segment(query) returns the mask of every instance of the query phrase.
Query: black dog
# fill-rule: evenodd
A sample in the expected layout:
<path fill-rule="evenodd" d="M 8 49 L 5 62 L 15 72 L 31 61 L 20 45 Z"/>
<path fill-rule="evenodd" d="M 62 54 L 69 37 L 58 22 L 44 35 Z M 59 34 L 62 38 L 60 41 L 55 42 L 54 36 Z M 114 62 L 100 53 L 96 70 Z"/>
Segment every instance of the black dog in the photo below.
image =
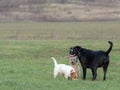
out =
<path fill-rule="evenodd" d="M 109 49 L 106 51 L 95 51 L 83 48 L 79 46 L 77 46 L 71 47 L 69 52 L 70 56 L 74 56 L 72 57 L 77 56 L 78 57 L 80 62 L 82 66 L 83 72 L 83 79 L 86 79 L 86 69 L 89 68 L 91 69 L 93 76 L 92 80 L 95 80 L 97 75 L 97 68 L 99 67 L 103 67 L 104 75 L 103 80 L 107 79 L 106 78 L 106 74 L 109 63 L 109 54 L 113 46 L 113 43 L 110 41 L 107 42 L 110 44 L 110 45 Z"/>

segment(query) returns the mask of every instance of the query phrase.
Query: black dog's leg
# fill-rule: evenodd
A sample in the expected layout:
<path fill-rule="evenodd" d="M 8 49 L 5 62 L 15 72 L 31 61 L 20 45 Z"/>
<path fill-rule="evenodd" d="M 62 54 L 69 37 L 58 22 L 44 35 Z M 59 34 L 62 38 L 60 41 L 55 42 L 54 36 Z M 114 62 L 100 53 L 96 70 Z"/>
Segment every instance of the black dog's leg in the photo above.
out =
<path fill-rule="evenodd" d="M 83 67 L 83 78 L 85 81 L 86 77 L 86 69 L 87 68 Z"/>
<path fill-rule="evenodd" d="M 92 80 L 95 80 L 97 76 L 97 69 L 98 68 L 95 67 L 91 68 L 91 69 L 93 77 Z"/>
<path fill-rule="evenodd" d="M 104 75 L 103 80 L 106 80 L 106 76 L 108 65 L 109 64 L 107 64 L 103 66 Z"/>

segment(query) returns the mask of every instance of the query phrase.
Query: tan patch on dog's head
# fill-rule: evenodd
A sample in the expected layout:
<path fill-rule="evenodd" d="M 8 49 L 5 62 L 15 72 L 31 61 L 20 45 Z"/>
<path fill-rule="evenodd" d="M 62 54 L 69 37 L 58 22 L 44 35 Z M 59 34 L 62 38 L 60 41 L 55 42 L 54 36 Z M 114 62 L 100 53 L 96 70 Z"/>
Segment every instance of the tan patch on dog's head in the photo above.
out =
<path fill-rule="evenodd" d="M 73 70 L 72 69 L 70 74 L 72 79 L 76 79 L 78 76 L 76 71 Z"/>

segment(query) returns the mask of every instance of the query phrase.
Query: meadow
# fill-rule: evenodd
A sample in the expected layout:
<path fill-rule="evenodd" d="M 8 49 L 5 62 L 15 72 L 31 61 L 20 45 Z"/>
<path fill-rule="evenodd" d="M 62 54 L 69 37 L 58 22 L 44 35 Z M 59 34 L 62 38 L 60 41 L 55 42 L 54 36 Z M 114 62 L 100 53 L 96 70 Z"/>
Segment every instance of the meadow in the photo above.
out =
<path fill-rule="evenodd" d="M 113 21 L 111 22 L 48 22 L 32 23 L 34 22 L 27 23 L 23 22 L 11 23 L 0 23 L 0 90 L 119 90 L 120 86 L 119 87 L 120 79 L 120 46 L 119 48 L 120 42 L 120 29 L 119 31 L 120 26 L 120 22 L 118 21 Z M 86 80 L 82 80 L 82 68 L 81 71 L 81 77 L 76 80 L 67 80 L 63 77 L 59 76 L 55 79 L 53 77 L 53 66 L 54 68 L 53 62 L 51 59 L 52 55 L 56 58 L 58 63 L 62 63 L 69 64 L 68 55 L 69 48 L 72 46 L 79 45 L 83 47 L 95 50 L 107 50 L 109 46 L 108 41 L 109 40 L 111 40 L 114 44 L 113 48 L 110 54 L 110 63 L 107 74 L 107 80 L 103 82 L 103 73 L 102 68 L 98 68 L 98 73 L 97 80 L 93 81 L 91 80 L 92 76 L 91 70 L 87 69 L 87 76 Z M 81 69 L 81 65 L 79 63 L 80 67 Z"/>

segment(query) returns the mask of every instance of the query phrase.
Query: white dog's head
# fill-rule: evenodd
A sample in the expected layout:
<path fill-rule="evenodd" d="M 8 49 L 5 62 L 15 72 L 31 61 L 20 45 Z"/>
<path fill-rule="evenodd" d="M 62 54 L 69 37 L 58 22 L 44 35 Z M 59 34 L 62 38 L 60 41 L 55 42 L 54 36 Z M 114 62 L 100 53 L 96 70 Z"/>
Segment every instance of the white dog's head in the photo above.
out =
<path fill-rule="evenodd" d="M 78 76 L 76 71 L 74 70 L 72 70 L 70 71 L 71 79 L 75 80 Z"/>

